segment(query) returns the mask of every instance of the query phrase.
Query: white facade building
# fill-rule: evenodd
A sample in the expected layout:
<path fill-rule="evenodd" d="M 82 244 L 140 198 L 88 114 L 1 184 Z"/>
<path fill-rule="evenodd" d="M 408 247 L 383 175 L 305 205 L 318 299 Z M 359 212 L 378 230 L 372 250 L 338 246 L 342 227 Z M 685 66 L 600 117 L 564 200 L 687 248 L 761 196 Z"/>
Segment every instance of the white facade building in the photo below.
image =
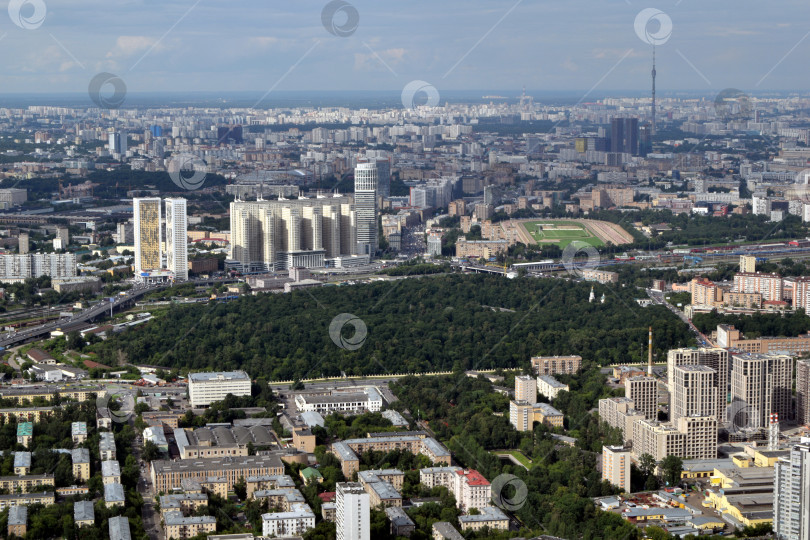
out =
<path fill-rule="evenodd" d="M 336 483 L 336 511 L 335 515 L 337 540 L 370 540 L 370 508 L 369 495 L 360 483 L 354 482 Z"/>
<path fill-rule="evenodd" d="M 165 203 L 166 245 L 167 269 L 173 273 L 176 280 L 184 281 L 188 280 L 188 249 L 187 226 L 187 201 L 183 198 L 166 198 Z"/>
<path fill-rule="evenodd" d="M 779 495 L 774 497 L 773 516 L 773 527 L 776 538 L 783 540 L 810 540 L 810 439 L 803 439 L 803 444 L 797 445 L 791 449 L 789 457 L 779 459 L 774 468 L 774 493 Z"/>
<path fill-rule="evenodd" d="M 262 515 L 262 535 L 268 537 L 272 537 L 303 534 L 307 530 L 315 527 L 315 516 L 308 504 L 297 502 L 290 505 L 290 510 L 285 512 L 266 513 Z"/>
<path fill-rule="evenodd" d="M 223 400 L 229 394 L 239 397 L 251 395 L 251 378 L 243 371 L 236 371 L 232 372 L 217 372 L 195 373 L 189 374 L 189 402 L 192 407 L 207 406 L 214 402 Z"/>
<path fill-rule="evenodd" d="M 602 463 L 602 479 L 623 490 L 627 493 L 631 493 L 631 450 L 621 446 L 608 446 L 603 446 Z"/>

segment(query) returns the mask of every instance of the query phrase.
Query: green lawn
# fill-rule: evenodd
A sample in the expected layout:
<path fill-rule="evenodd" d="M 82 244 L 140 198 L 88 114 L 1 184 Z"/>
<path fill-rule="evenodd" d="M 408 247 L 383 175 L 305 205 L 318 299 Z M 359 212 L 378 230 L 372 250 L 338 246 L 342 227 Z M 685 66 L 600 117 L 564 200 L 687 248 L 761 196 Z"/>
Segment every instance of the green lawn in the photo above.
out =
<path fill-rule="evenodd" d="M 532 466 L 532 463 L 521 451 L 517 450 L 500 450 L 495 452 L 497 454 L 509 455 L 513 457 L 529 470 Z"/>
<path fill-rule="evenodd" d="M 524 225 L 531 236 L 538 244 L 553 243 L 564 249 L 567 245 L 573 241 L 580 241 L 596 247 L 600 247 L 604 245 L 602 241 L 592 235 L 580 224 L 574 221 L 556 221 L 554 222 L 542 221 L 524 223 Z M 539 230 L 542 225 L 569 226 L 577 226 L 578 230 Z"/>

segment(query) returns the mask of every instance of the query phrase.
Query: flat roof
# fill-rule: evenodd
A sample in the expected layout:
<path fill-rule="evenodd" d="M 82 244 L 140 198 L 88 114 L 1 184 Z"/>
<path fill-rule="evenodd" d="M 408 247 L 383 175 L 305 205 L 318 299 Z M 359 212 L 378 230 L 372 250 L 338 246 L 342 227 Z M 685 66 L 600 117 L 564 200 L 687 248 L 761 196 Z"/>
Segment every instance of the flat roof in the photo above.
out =
<path fill-rule="evenodd" d="M 283 468 L 283 464 L 280 458 L 274 454 L 263 455 L 219 458 L 201 458 L 193 460 L 183 460 L 179 461 L 159 460 L 153 461 L 151 464 L 156 475 L 166 472 L 189 471 L 212 471 L 220 469 L 230 469 L 258 467 L 262 467 Z"/>
<path fill-rule="evenodd" d="M 250 379 L 246 372 L 239 370 L 241 371 L 219 372 L 210 372 L 190 373 L 188 376 L 190 382 L 206 382 L 218 380 L 245 380 L 250 381 Z"/>

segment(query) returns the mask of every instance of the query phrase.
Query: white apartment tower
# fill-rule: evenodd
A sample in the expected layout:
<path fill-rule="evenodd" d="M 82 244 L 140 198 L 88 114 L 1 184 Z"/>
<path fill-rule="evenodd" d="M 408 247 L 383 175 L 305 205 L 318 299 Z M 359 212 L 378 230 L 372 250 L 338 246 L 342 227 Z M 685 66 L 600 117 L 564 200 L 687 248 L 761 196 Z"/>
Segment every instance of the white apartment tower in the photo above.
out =
<path fill-rule="evenodd" d="M 136 276 L 142 272 L 157 270 L 161 269 L 161 198 L 133 198 L 135 255 L 135 272 Z"/>
<path fill-rule="evenodd" d="M 628 377 L 625 381 L 625 397 L 633 401 L 635 409 L 643 414 L 647 420 L 656 420 L 658 407 L 658 383 L 655 378 L 647 376 L 638 376 L 636 377 Z"/>
<path fill-rule="evenodd" d="M 525 375 L 515 377 L 515 401 L 524 401 L 530 404 L 537 402 L 537 381 L 534 377 Z"/>
<path fill-rule="evenodd" d="M 377 199 L 378 171 L 376 162 L 359 162 L 355 169 L 354 197 L 357 220 L 357 254 L 367 254 L 373 258 L 378 244 L 377 231 L 377 220 L 378 216 Z"/>
<path fill-rule="evenodd" d="M 326 266 L 331 260 L 355 255 L 356 244 L 356 221 L 355 210 L 350 197 L 334 196 L 328 197 L 248 201 L 231 202 L 231 251 L 230 258 L 240 263 L 245 271 L 266 271 L 283 270 L 295 267 L 318 268 Z"/>
<path fill-rule="evenodd" d="M 670 404 L 670 421 L 674 423 L 681 417 L 698 416 L 717 417 L 718 411 L 717 387 L 716 382 L 717 373 L 714 369 L 701 365 L 681 365 L 674 368 L 675 382 Z"/>
<path fill-rule="evenodd" d="M 810 540 L 810 444 L 810 440 L 804 438 L 802 444 L 794 446 L 791 450 L 789 457 L 779 459 L 774 468 L 774 495 L 773 513 L 773 528 L 776 538 L 783 540 Z"/>
<path fill-rule="evenodd" d="M 110 153 L 125 156 L 127 152 L 127 138 L 128 136 L 126 131 L 109 132 L 108 147 Z"/>
<path fill-rule="evenodd" d="M 787 355 L 769 354 L 739 354 L 732 357 L 731 386 L 732 408 L 745 413 L 746 425 L 736 427 L 755 428 L 767 428 L 770 413 L 777 413 L 780 419 L 792 419 L 793 358 Z"/>
<path fill-rule="evenodd" d="M 187 228 L 187 201 L 183 198 L 166 198 L 165 203 L 166 245 L 167 267 L 173 273 L 176 280 L 185 282 L 188 278 L 188 251 Z"/>
<path fill-rule="evenodd" d="M 360 483 L 355 482 L 336 483 L 336 508 L 335 515 L 337 540 L 370 540 L 370 510 L 369 495 Z"/>
<path fill-rule="evenodd" d="M 621 446 L 611 446 L 603 445 L 602 466 L 602 479 L 623 490 L 627 493 L 631 493 L 631 458 L 632 454 L 630 450 Z"/>
<path fill-rule="evenodd" d="M 668 390 L 672 396 L 674 389 L 673 385 L 675 376 L 674 371 L 675 367 L 681 365 L 702 365 L 714 369 L 716 373 L 717 401 L 717 418 L 719 423 L 725 422 L 727 409 L 729 385 L 730 355 L 728 351 L 722 348 L 683 348 L 670 350 L 667 359 L 668 380 L 667 378 Z"/>

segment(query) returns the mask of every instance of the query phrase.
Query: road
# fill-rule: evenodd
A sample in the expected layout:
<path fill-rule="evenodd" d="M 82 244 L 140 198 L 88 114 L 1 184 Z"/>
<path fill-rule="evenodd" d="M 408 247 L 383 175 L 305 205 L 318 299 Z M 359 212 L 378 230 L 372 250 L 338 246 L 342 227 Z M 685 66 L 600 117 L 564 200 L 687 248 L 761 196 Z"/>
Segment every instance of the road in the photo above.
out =
<path fill-rule="evenodd" d="M 155 494 L 149 474 L 149 465 L 142 462 L 142 452 L 143 442 L 139 435 L 134 442 L 133 454 L 136 458 L 141 468 L 137 488 L 144 502 L 142 508 L 142 520 L 145 531 L 150 538 L 164 538 L 165 536 L 160 523 L 160 514 L 155 507 Z"/>
<path fill-rule="evenodd" d="M 138 286 L 115 297 L 111 297 L 113 301 L 102 301 L 77 314 L 65 319 L 62 319 L 35 327 L 25 329 L 15 333 L 3 334 L 0 338 L 0 347 L 7 348 L 45 337 L 55 330 L 60 329 L 66 332 L 80 328 L 86 323 L 110 311 L 111 307 L 114 311 L 149 293 L 172 286 L 171 282 L 148 286 Z M 231 279 L 214 280 L 210 279 L 201 279 L 187 282 L 197 285 L 214 283 L 215 284 L 229 283 L 235 281 Z"/>

